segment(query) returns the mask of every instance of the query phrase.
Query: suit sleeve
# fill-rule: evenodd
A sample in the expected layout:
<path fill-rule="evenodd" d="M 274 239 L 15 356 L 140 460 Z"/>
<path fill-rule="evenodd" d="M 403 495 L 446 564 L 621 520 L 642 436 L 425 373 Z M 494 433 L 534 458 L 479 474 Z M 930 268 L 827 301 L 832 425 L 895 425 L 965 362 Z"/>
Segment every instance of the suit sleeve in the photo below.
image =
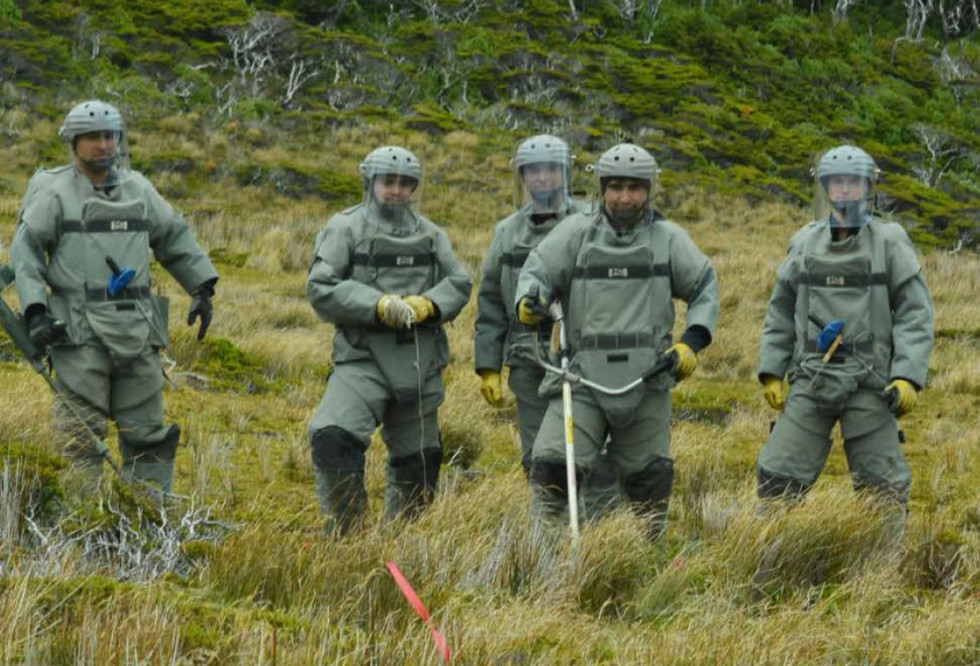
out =
<path fill-rule="evenodd" d="M 458 262 L 447 234 L 439 229 L 435 236 L 435 246 L 436 258 L 439 269 L 438 280 L 434 286 L 422 295 L 431 300 L 438 310 L 441 322 L 447 322 L 453 320 L 468 302 L 471 296 L 472 280 L 465 268 Z"/>
<path fill-rule="evenodd" d="M 477 371 L 484 369 L 500 371 L 502 367 L 506 337 L 510 322 L 509 310 L 511 303 L 505 303 L 501 292 L 502 254 L 502 234 L 499 226 L 483 263 L 482 274 L 478 295 L 478 308 L 475 325 L 474 348 L 474 364 Z"/>

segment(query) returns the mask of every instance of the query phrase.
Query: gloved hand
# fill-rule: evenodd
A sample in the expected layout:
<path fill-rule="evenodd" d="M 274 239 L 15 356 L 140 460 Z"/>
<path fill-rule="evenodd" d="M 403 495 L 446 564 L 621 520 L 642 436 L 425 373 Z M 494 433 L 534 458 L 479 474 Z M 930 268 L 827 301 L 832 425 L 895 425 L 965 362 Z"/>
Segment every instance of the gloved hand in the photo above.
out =
<path fill-rule="evenodd" d="M 385 294 L 379 300 L 376 307 L 376 313 L 379 320 L 382 324 L 391 328 L 398 329 L 404 328 L 411 324 L 414 320 L 415 314 L 414 310 L 399 296 L 392 294 Z"/>
<path fill-rule="evenodd" d="M 197 336 L 198 341 L 203 340 L 212 321 L 213 317 L 213 306 L 211 300 L 214 294 L 213 282 L 206 282 L 195 288 L 191 295 L 192 297 L 188 315 L 187 323 L 190 327 L 194 324 L 195 320 L 200 319 L 200 324 Z"/>
<path fill-rule="evenodd" d="M 767 374 L 762 377 L 765 398 L 771 408 L 781 411 L 785 408 L 785 401 L 786 397 L 783 388 L 783 382 L 782 378 Z"/>
<path fill-rule="evenodd" d="M 28 318 L 29 338 L 34 345 L 42 349 L 49 346 L 64 335 L 67 327 L 66 323 L 53 317 L 44 307 L 38 307 L 30 313 Z"/>
<path fill-rule="evenodd" d="M 891 409 L 896 417 L 901 417 L 910 412 L 915 407 L 917 400 L 917 390 L 913 384 L 906 380 L 897 378 L 892 380 L 884 389 L 884 393 Z"/>
<path fill-rule="evenodd" d="M 436 310 L 434 303 L 425 296 L 411 295 L 403 298 L 403 302 L 413 310 L 414 314 L 414 323 L 418 324 L 435 316 Z"/>
<path fill-rule="evenodd" d="M 520 300 L 518 307 L 518 319 L 523 323 L 527 325 L 538 325 L 544 318 L 544 314 L 546 311 L 546 304 L 543 300 L 527 295 Z"/>
<path fill-rule="evenodd" d="M 481 394 L 486 402 L 493 407 L 500 408 L 504 403 L 501 376 L 500 372 L 488 369 L 482 369 L 477 372 L 482 379 Z"/>
<path fill-rule="evenodd" d="M 677 356 L 677 362 L 675 376 L 677 381 L 683 380 L 692 375 L 698 364 L 698 359 L 696 354 L 690 346 L 682 342 L 678 342 L 666 350 L 663 354 L 668 355 L 675 352 Z"/>

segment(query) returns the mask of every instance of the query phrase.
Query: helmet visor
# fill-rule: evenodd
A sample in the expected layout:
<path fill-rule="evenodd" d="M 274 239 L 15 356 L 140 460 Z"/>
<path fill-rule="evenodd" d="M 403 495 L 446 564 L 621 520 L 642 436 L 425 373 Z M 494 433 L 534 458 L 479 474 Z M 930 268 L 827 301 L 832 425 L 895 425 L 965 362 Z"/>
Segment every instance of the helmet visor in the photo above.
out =
<path fill-rule="evenodd" d="M 566 203 L 570 199 L 569 178 L 568 168 L 565 164 L 552 162 L 536 162 L 517 167 L 515 171 L 515 203 L 520 209 L 539 214 L 558 213 L 565 209 Z"/>
<path fill-rule="evenodd" d="M 815 183 L 814 212 L 816 220 L 827 220 L 832 227 L 845 228 L 856 228 L 865 225 L 874 211 L 875 186 L 873 181 L 863 175 L 849 174 L 830 174 L 817 178 Z"/>
<path fill-rule="evenodd" d="M 98 186 L 115 186 L 127 181 L 131 176 L 129 147 L 126 132 L 105 129 L 78 134 L 70 142 L 70 147 L 75 164 Z"/>
<path fill-rule="evenodd" d="M 365 202 L 370 206 L 375 207 L 383 217 L 396 221 L 405 215 L 419 212 L 422 195 L 422 186 L 418 179 L 413 176 L 402 173 L 392 172 L 377 174 L 366 181 Z"/>

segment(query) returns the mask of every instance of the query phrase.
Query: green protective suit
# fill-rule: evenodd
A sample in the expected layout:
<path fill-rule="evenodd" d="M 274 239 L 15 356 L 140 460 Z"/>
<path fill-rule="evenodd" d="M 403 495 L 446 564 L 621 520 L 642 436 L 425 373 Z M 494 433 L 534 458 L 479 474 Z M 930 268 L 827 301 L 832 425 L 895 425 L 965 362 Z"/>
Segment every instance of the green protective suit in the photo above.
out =
<path fill-rule="evenodd" d="M 687 302 L 687 328 L 683 339 L 697 351 L 710 343 L 719 313 L 719 286 L 710 262 L 682 228 L 652 212 L 631 228 L 617 231 L 602 214 L 580 214 L 567 218 L 531 253 L 520 275 L 513 307 L 537 285 L 539 295 L 549 302 L 557 296 L 562 302 L 571 349 L 570 370 L 609 388 L 621 388 L 649 370 L 670 345 L 675 316 L 673 298 Z M 608 435 L 608 455 L 622 472 L 623 493 L 634 508 L 659 513 L 654 531 L 660 530 L 673 478 L 669 426 L 671 377 L 664 373 L 620 396 L 610 396 L 588 387 L 574 386 L 573 405 L 576 467 L 587 475 Z M 566 510 L 564 479 L 565 448 L 562 404 L 555 375 L 547 376 L 540 390 L 553 397 L 532 449 L 532 511 L 558 517 Z"/>
<path fill-rule="evenodd" d="M 872 218 L 856 234 L 835 242 L 827 222 L 813 222 L 795 234 L 789 244 L 788 254 L 779 269 L 761 338 L 759 375 L 788 376 L 790 388 L 785 407 L 758 458 L 759 492 L 761 497 L 805 493 L 821 473 L 830 450 L 832 425 L 840 421 L 848 464 L 855 486 L 881 491 L 905 507 L 912 476 L 901 449 L 897 424 L 881 391 L 891 379 L 903 378 L 920 388 L 925 385 L 933 338 L 934 315 L 932 299 L 912 244 L 902 226 Z M 827 363 L 817 335 L 828 322 L 843 319 L 842 343 Z"/>
<path fill-rule="evenodd" d="M 440 371 L 448 364 L 448 343 L 443 324 L 454 319 L 468 301 L 473 281 L 456 259 L 447 235 L 431 221 L 407 210 L 395 221 L 381 217 L 375 204 L 367 202 L 333 216 L 317 238 L 314 261 L 307 282 L 308 298 L 320 318 L 337 326 L 333 348 L 333 367 L 325 394 L 309 425 L 318 498 L 330 528 L 345 531 L 362 515 L 366 504 L 364 484 L 364 453 L 378 424 L 388 449 L 386 501 L 386 517 L 419 510 L 435 490 L 441 456 L 437 411 L 445 395 Z M 437 318 L 399 331 L 379 324 L 375 307 L 383 294 L 422 295 L 435 304 Z"/>
<path fill-rule="evenodd" d="M 188 292 L 219 277 L 187 224 L 140 173 L 134 173 L 123 183 L 107 189 L 95 188 L 87 176 L 72 165 L 35 174 L 28 189 L 12 248 L 12 258 L 21 305 L 25 312 L 39 305 L 67 324 L 66 336 L 52 345 L 51 357 L 60 393 L 54 412 L 55 427 L 70 439 L 69 452 L 96 472 L 103 454 L 81 432 L 80 417 L 101 437 L 107 432 L 106 417 L 113 419 L 118 427 L 124 473 L 130 477 L 154 482 L 168 493 L 172 488 L 173 466 L 179 431 L 176 426 L 165 426 L 162 393 L 163 377 L 158 350 L 168 344 L 166 300 L 151 295 L 150 252 Z M 132 268 L 136 274 L 124 289 L 112 296 L 107 289 L 112 273 L 105 258 L 111 257 L 120 268 Z"/>
<path fill-rule="evenodd" d="M 508 385 L 517 401 L 522 466 L 526 471 L 530 469 L 532 445 L 547 407 L 548 398 L 539 395 L 538 389 L 545 372 L 537 363 L 534 348 L 534 338 L 538 338 L 541 357 L 547 358 L 551 328 L 549 323 L 536 327 L 524 325 L 517 318 L 513 306 L 519 273 L 530 253 L 564 217 L 574 213 L 588 211 L 588 204 L 572 200 L 566 203 L 562 213 L 541 221 L 532 221 L 530 204 L 497 223 L 491 245 L 484 260 L 479 290 L 474 342 L 474 362 L 476 371 L 487 370 L 501 372 L 504 365 L 509 367 Z"/>

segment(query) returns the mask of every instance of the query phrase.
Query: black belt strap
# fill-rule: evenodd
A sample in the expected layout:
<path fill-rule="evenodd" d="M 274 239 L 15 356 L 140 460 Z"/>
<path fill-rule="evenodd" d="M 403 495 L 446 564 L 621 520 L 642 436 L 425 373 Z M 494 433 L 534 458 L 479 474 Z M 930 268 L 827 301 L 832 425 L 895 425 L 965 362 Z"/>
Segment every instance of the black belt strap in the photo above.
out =
<path fill-rule="evenodd" d="M 651 277 L 662 277 L 669 276 L 669 266 L 665 263 L 651 265 L 598 266 L 576 267 L 573 272 L 572 279 L 615 279 L 619 280 L 638 279 L 643 279 Z"/>
<path fill-rule="evenodd" d="M 145 285 L 140 287 L 128 287 L 123 289 L 113 296 L 109 294 L 108 289 L 88 289 L 85 291 L 86 301 L 93 302 L 101 302 L 123 300 L 145 299 L 150 297 L 151 293 L 151 288 Z"/>
<path fill-rule="evenodd" d="M 62 220 L 58 226 L 60 234 L 71 233 L 104 233 L 127 232 L 147 232 L 150 228 L 150 222 L 146 219 L 118 219 L 114 220 L 95 220 L 84 222 L 77 220 Z"/>
<path fill-rule="evenodd" d="M 653 348 L 655 341 L 654 334 L 646 332 L 639 332 L 635 333 L 584 335 L 575 347 L 581 350 L 587 350 L 591 349 L 602 350 L 630 349 L 639 348 Z"/>
<path fill-rule="evenodd" d="M 838 347 L 835 354 L 848 355 L 856 353 L 867 354 L 873 353 L 874 347 L 873 341 L 869 340 L 865 340 L 855 343 L 842 342 Z M 817 346 L 818 342 L 814 339 L 808 339 L 805 347 L 806 353 L 825 353 L 826 350 L 820 351 Z"/>

